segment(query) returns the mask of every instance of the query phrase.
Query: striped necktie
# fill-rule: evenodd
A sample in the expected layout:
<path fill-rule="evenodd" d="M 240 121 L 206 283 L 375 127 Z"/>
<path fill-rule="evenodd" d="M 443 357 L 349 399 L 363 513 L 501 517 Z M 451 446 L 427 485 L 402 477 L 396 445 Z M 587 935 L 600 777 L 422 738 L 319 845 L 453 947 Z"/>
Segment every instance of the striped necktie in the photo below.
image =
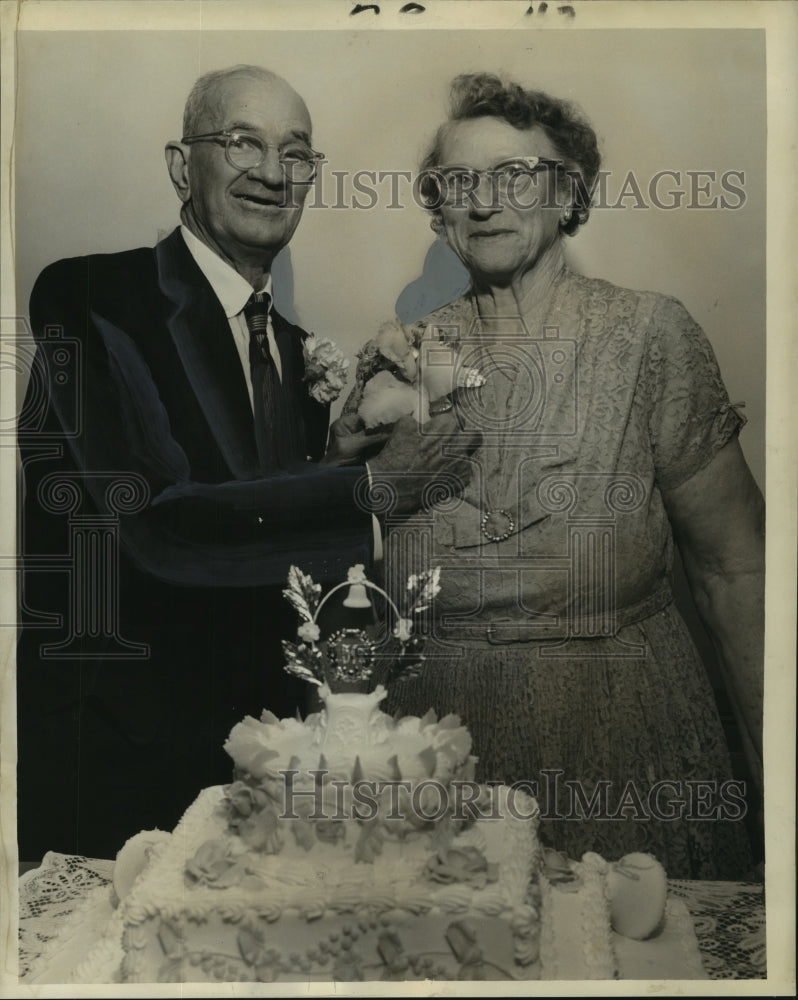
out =
<path fill-rule="evenodd" d="M 270 350 L 268 335 L 269 311 L 272 300 L 268 293 L 253 293 L 244 308 L 244 314 L 250 334 L 249 355 L 252 386 L 256 444 L 262 473 L 274 469 L 279 463 L 279 443 L 282 432 L 281 386 L 276 366 Z"/>

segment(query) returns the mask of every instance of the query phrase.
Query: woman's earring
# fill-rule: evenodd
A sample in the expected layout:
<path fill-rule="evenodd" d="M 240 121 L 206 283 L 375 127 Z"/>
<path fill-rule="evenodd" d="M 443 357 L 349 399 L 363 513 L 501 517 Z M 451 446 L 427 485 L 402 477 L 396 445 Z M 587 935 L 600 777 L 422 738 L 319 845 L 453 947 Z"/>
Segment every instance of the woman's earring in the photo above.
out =
<path fill-rule="evenodd" d="M 445 228 L 441 219 L 434 215 L 430 222 L 430 227 L 436 235 L 440 237 L 445 235 Z"/>
<path fill-rule="evenodd" d="M 571 220 L 572 216 L 572 211 L 570 208 L 566 208 L 563 213 L 561 217 L 561 224 L 567 224 Z"/>

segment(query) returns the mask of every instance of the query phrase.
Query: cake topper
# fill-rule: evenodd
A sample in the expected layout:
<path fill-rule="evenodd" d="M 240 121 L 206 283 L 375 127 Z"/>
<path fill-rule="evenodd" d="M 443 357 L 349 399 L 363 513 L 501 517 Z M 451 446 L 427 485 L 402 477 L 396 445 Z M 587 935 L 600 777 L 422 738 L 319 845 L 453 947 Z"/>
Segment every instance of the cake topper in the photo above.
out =
<path fill-rule="evenodd" d="M 335 687 L 369 686 L 378 681 L 387 685 L 401 675 L 407 678 L 415 675 L 423 661 L 424 639 L 415 629 L 415 617 L 427 609 L 440 590 L 440 566 L 409 576 L 404 595 L 404 606 L 401 610 L 384 589 L 367 579 L 363 564 L 358 564 L 348 569 L 347 580 L 333 587 L 322 598 L 322 587 L 295 566 L 290 567 L 284 596 L 300 616 L 296 642 L 282 640 L 286 670 L 313 685 Z M 345 588 L 349 591 L 342 605 L 348 609 L 367 609 L 371 607 L 367 592 L 371 590 L 384 599 L 394 622 L 389 632 L 389 622 L 378 622 L 375 626 L 360 628 L 343 626 L 323 638 L 319 624 L 319 615 L 332 596 Z"/>

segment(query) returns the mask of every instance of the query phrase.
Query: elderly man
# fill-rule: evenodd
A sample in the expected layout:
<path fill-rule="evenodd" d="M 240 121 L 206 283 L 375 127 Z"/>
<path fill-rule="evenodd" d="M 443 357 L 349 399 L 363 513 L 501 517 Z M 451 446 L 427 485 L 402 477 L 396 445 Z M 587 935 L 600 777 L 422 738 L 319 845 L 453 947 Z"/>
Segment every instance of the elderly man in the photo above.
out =
<path fill-rule="evenodd" d="M 30 317 L 39 352 L 19 430 L 27 497 L 23 521 L 23 554 L 26 570 L 18 664 L 20 850 L 25 861 L 50 850 L 110 857 L 130 833 L 147 826 L 172 827 L 200 787 L 229 780 L 230 766 L 221 745 L 236 720 L 265 708 L 291 715 L 306 695 L 283 671 L 279 640 L 288 627 L 281 589 L 292 562 L 321 580 L 340 580 L 350 564 L 371 560 L 372 516 L 362 502 L 365 468 L 337 447 L 322 465 L 330 408 L 310 397 L 304 376 L 303 343 L 307 335 L 271 309 L 271 265 L 298 225 L 320 155 L 311 147 L 311 121 L 303 100 L 283 79 L 259 67 L 242 66 L 202 76 L 187 99 L 182 140 L 166 144 L 168 170 L 181 204 L 181 226 L 155 247 L 56 262 L 42 273 L 31 296 Z M 375 487 L 390 483 L 401 511 L 419 508 L 421 488 L 439 473 L 466 473 L 465 461 L 443 458 L 445 445 L 463 442 L 448 414 L 432 436 L 403 421 L 368 470 Z M 71 344 L 79 364 L 64 377 L 57 352 Z"/>

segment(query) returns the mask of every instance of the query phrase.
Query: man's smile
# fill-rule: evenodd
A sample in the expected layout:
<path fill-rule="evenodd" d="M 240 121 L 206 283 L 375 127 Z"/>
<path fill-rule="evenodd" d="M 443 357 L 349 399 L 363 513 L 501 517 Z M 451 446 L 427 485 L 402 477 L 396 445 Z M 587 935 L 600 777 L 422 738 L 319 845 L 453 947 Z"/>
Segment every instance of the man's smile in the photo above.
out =
<path fill-rule="evenodd" d="M 286 200 L 283 193 L 257 193 L 246 192 L 234 194 L 234 197 L 239 201 L 251 206 L 271 208 L 279 208 L 286 207 Z"/>
<path fill-rule="evenodd" d="M 507 235 L 511 235 L 516 231 L 506 228 L 501 229 L 485 230 L 479 230 L 472 232 L 469 236 L 470 239 L 481 239 L 498 237 Z"/>

